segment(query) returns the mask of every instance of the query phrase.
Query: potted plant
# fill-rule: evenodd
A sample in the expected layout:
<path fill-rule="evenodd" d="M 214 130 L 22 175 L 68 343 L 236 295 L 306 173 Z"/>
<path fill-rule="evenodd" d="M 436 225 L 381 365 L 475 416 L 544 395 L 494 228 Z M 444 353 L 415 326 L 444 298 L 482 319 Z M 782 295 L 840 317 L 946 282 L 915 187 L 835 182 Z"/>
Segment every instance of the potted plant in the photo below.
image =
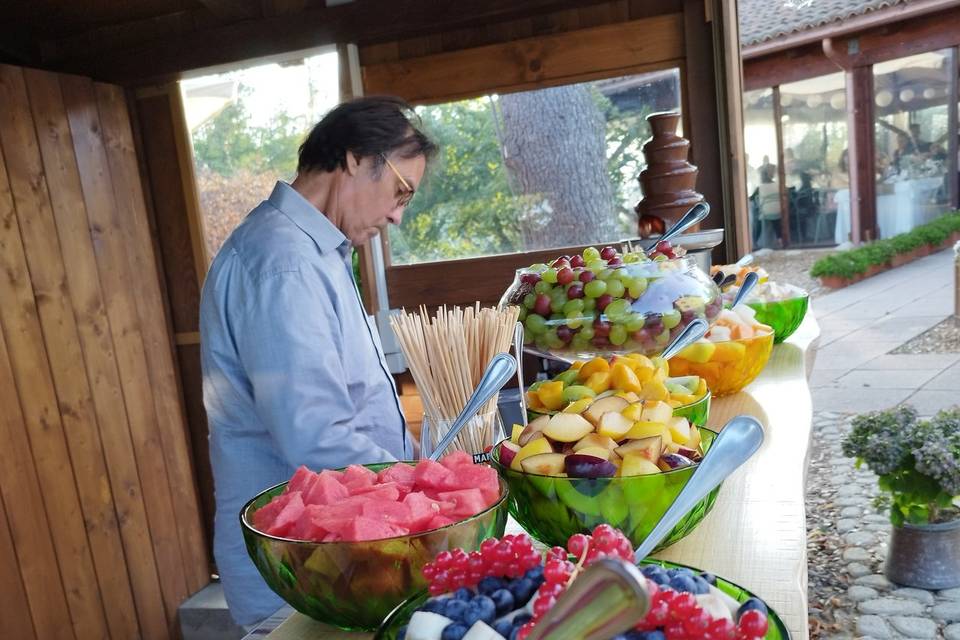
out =
<path fill-rule="evenodd" d="M 878 477 L 884 501 L 889 503 L 890 517 L 893 527 L 889 545 L 885 573 L 892 582 L 925 589 L 944 589 L 960 586 L 960 408 L 940 412 L 930 420 L 920 420 L 914 408 L 901 406 L 894 409 L 862 415 L 853 419 L 853 429 L 842 445 L 845 456 L 856 458 L 857 465 L 866 464 Z"/>

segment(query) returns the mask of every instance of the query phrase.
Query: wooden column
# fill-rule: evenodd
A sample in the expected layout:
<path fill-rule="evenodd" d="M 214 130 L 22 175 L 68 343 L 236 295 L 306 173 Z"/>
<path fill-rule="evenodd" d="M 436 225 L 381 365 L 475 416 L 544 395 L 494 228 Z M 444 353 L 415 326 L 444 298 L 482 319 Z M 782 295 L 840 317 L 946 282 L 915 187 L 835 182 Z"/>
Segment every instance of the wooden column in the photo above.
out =
<path fill-rule="evenodd" d="M 777 152 L 778 183 L 780 198 L 781 222 L 781 237 L 784 248 L 790 244 L 789 210 L 789 200 L 787 194 L 787 188 L 785 183 L 786 175 L 784 164 L 784 148 L 782 130 L 782 111 L 780 87 L 776 85 L 773 89 L 773 105 Z"/>
<path fill-rule="evenodd" d="M 949 199 L 951 207 L 955 209 L 960 208 L 960 167 L 958 167 L 958 136 L 960 136 L 960 113 L 958 113 L 958 103 L 960 103 L 960 64 L 958 52 L 958 47 L 953 47 L 950 51 L 948 62 L 950 77 L 947 106 L 948 110 L 948 136 L 947 141 L 948 169 L 948 181 Z"/>
<path fill-rule="evenodd" d="M 875 144 L 874 121 L 874 86 L 872 66 L 857 66 L 845 72 L 848 112 L 848 153 L 850 177 L 850 192 L 851 230 L 853 242 L 870 241 L 878 237 L 876 210 Z"/>

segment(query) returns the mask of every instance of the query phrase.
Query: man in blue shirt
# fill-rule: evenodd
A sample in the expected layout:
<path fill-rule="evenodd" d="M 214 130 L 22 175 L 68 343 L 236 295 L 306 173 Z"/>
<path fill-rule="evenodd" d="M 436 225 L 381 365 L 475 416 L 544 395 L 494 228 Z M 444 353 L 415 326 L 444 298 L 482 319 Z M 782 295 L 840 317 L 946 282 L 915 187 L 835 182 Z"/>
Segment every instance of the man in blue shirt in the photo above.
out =
<path fill-rule="evenodd" d="M 279 181 L 269 198 L 254 209 L 229 237 L 213 261 L 203 289 L 200 316 L 204 401 L 207 413 L 216 502 L 214 551 L 228 605 L 236 622 L 249 627 L 273 613 L 284 603 L 268 588 L 247 556 L 237 518 L 242 505 L 258 492 L 288 479 L 300 464 L 317 469 L 412 458 L 412 447 L 375 327 L 364 311 L 350 267 L 352 246 L 363 244 L 390 223 L 397 224 L 422 178 L 427 160 L 437 151 L 435 145 L 412 124 L 410 106 L 394 98 L 362 98 L 337 106 L 314 127 L 301 147 L 296 178 L 290 185 Z"/>

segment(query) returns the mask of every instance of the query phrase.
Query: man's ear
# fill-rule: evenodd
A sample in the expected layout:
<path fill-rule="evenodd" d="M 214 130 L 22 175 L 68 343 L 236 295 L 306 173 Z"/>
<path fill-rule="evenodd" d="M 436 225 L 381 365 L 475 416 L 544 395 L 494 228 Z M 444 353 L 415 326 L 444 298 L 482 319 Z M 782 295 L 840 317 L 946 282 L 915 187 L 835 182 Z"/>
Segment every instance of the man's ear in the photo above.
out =
<path fill-rule="evenodd" d="M 351 151 L 345 151 L 346 165 L 346 171 L 348 175 L 352 176 L 356 176 L 358 172 L 359 168 L 360 161 L 356 155 Z"/>

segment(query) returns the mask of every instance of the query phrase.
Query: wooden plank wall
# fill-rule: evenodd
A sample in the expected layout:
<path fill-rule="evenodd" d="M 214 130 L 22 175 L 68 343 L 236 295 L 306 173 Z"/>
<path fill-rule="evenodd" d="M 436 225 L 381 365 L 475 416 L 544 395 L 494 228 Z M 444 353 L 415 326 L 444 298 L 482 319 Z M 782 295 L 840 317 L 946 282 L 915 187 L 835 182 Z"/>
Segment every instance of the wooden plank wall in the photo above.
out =
<path fill-rule="evenodd" d="M 210 580 L 172 348 L 124 96 L 119 88 L 76 77 L 0 65 L 0 295 L 0 537 L 0 625 L 4 636 L 21 639 L 176 638 L 176 606 Z"/>

